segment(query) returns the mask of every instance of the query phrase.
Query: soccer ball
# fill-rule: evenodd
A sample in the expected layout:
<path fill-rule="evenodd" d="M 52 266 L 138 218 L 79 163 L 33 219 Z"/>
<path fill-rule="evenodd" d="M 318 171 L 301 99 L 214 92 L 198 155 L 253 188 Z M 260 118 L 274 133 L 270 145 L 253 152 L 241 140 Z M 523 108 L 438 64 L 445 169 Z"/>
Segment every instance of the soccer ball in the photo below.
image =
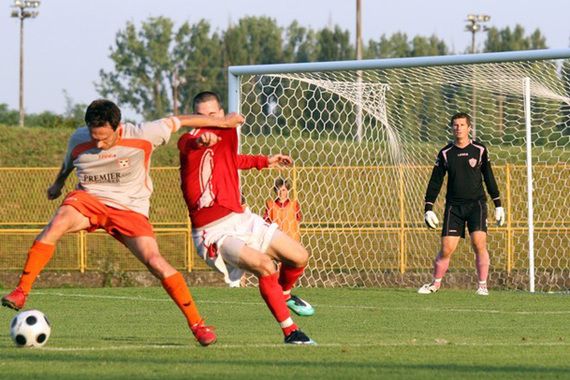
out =
<path fill-rule="evenodd" d="M 45 315 L 40 310 L 29 310 L 17 314 L 12 320 L 10 326 L 10 334 L 16 346 L 21 347 L 42 347 L 47 341 L 51 332 L 51 327 L 49 322 Z"/>

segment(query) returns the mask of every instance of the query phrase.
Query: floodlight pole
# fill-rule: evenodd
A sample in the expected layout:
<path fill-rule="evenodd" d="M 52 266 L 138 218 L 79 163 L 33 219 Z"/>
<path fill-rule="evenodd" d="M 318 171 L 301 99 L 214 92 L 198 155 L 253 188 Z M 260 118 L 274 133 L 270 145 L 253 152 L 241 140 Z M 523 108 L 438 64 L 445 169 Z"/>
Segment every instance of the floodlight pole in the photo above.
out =
<path fill-rule="evenodd" d="M 24 20 L 27 18 L 35 18 L 40 13 L 37 11 L 30 11 L 29 8 L 38 8 L 40 4 L 40 0 L 14 0 L 12 13 L 10 17 L 19 18 L 20 22 L 20 43 L 19 50 L 20 48 L 19 71 L 19 126 L 24 128 L 24 116 L 25 118 L 24 109 Z"/>
<path fill-rule="evenodd" d="M 471 33 L 471 54 L 475 54 L 476 50 L 476 33 L 479 31 L 486 31 L 489 29 L 482 24 L 489 21 L 491 17 L 488 15 L 473 14 L 469 14 L 466 19 L 467 24 L 465 28 L 466 31 Z M 476 138 L 476 93 L 475 80 L 475 76 L 473 73 L 472 98 L 472 109 L 471 113 L 472 123 L 472 139 L 475 140 Z"/>

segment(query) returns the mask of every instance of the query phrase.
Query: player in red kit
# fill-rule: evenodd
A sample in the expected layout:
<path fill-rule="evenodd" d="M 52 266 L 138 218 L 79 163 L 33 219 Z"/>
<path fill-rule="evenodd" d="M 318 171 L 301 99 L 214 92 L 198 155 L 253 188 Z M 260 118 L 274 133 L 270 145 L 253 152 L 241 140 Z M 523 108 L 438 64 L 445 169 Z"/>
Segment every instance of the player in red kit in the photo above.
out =
<path fill-rule="evenodd" d="M 269 156 L 238 155 L 238 137 L 236 129 L 232 131 L 216 128 L 204 128 L 200 132 L 183 134 L 178 143 L 181 165 L 181 186 L 191 219 L 193 239 L 198 253 L 208 264 L 223 273 L 227 284 L 240 279 L 245 270 L 259 278 L 259 289 L 262 297 L 282 329 L 287 344 L 315 344 L 312 340 L 298 328 L 291 318 L 287 303 L 291 296 L 291 290 L 307 265 L 309 254 L 302 245 L 279 230 L 277 224 L 268 224 L 258 215 L 243 210 L 239 185 L 238 169 L 264 168 L 292 164 L 291 157 L 280 154 Z M 218 94 L 211 92 L 202 92 L 193 99 L 194 114 L 222 118 L 224 114 Z M 297 297 L 301 307 L 312 311 L 312 306 Z M 280 262 L 281 266 L 277 268 L 275 261 Z"/>

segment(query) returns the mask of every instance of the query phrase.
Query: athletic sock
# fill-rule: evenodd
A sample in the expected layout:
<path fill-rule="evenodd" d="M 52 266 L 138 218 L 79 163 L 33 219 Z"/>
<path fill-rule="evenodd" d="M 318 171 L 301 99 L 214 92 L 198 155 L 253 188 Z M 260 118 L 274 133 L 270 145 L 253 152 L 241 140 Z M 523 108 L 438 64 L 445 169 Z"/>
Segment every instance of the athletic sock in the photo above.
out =
<path fill-rule="evenodd" d="M 300 276 L 303 274 L 305 267 L 299 267 L 299 268 L 286 265 L 286 264 L 282 263 L 280 268 L 278 282 L 282 289 L 283 289 L 283 293 L 285 300 L 289 299 L 290 297 L 291 290 Z"/>
<path fill-rule="evenodd" d="M 176 273 L 166 278 L 161 281 L 162 285 L 166 291 L 182 312 L 186 318 L 190 327 L 198 323 L 202 320 L 189 289 L 181 273 L 177 271 Z"/>
<path fill-rule="evenodd" d="M 285 335 L 286 336 L 297 328 L 291 317 L 283 297 L 282 289 L 278 281 L 278 273 L 272 273 L 274 274 L 259 277 L 259 290 L 262 297 L 276 320 L 280 325 Z"/>
<path fill-rule="evenodd" d="M 29 250 L 27 258 L 18 286 L 27 294 L 31 291 L 32 286 L 40 272 L 42 271 L 52 257 L 55 250 L 55 245 L 43 243 L 37 240 L 36 239 Z"/>
<path fill-rule="evenodd" d="M 448 269 L 450 261 L 449 257 L 446 258 L 439 254 L 438 255 L 434 261 L 434 277 L 435 279 L 439 279 L 443 278 Z"/>
<path fill-rule="evenodd" d="M 478 279 L 480 282 L 483 281 L 486 283 L 487 277 L 488 279 L 489 265 L 490 263 L 489 256 L 488 252 L 484 251 L 486 252 L 476 255 L 476 264 L 478 276 Z"/>

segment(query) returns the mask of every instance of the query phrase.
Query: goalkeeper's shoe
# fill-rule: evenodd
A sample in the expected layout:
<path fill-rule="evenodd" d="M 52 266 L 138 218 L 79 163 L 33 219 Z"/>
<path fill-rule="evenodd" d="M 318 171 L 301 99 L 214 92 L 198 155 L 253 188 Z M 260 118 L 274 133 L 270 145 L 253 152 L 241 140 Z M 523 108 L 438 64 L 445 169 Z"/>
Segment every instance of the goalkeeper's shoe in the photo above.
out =
<path fill-rule="evenodd" d="M 483 287 L 479 286 L 476 292 L 477 295 L 486 296 L 490 295 L 488 290 L 487 287 Z"/>
<path fill-rule="evenodd" d="M 197 341 L 203 346 L 207 346 L 216 342 L 217 337 L 214 331 L 214 326 L 206 326 L 202 319 L 200 322 L 191 326 L 191 329 Z"/>
<path fill-rule="evenodd" d="M 284 340 L 285 344 L 306 345 L 316 345 L 316 342 L 314 341 L 310 338 L 304 333 L 300 330 L 295 330 L 286 336 Z"/>
<path fill-rule="evenodd" d="M 420 294 L 429 294 L 436 293 L 439 289 L 440 288 L 432 283 L 428 283 L 430 284 L 425 284 L 421 287 L 418 289 L 417 293 Z"/>
<path fill-rule="evenodd" d="M 307 302 L 299 297 L 292 294 L 289 299 L 285 301 L 288 307 L 288 308 L 298 315 L 301 316 L 312 316 L 315 312 L 314 308 Z"/>
<path fill-rule="evenodd" d="M 2 305 L 15 310 L 19 310 L 23 308 L 26 302 L 27 294 L 21 287 L 18 287 L 9 294 L 2 297 Z"/>

